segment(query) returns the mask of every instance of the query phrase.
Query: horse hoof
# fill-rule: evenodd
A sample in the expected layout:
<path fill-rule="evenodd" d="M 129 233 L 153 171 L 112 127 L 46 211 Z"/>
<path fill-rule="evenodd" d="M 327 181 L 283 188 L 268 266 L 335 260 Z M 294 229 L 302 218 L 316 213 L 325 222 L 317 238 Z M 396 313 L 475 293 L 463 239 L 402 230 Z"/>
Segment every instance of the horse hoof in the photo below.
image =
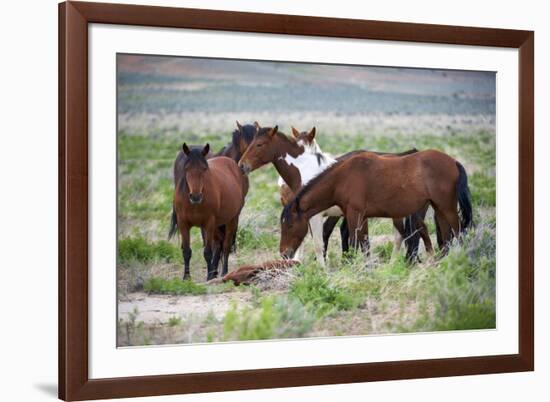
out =
<path fill-rule="evenodd" d="M 183 276 L 183 280 L 185 281 L 186 280 L 191 280 L 191 276 L 188 274 L 187 274 Z"/>

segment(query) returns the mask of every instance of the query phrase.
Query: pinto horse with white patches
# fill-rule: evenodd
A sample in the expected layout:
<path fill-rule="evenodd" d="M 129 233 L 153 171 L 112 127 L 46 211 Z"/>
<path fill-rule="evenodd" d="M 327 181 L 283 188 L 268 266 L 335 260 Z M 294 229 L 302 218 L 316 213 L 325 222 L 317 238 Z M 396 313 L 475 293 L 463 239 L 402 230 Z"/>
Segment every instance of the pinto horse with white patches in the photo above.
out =
<path fill-rule="evenodd" d="M 315 146 L 307 145 L 312 152 L 306 152 L 306 145 L 304 140 L 299 138 L 299 133 L 294 128 L 293 132 L 296 139 L 290 138 L 278 130 L 278 126 L 262 128 L 256 121 L 257 132 L 252 142 L 239 162 L 239 166 L 245 175 L 271 162 L 280 175 L 278 182 L 283 206 L 286 198 L 296 193 L 306 183 L 336 161 L 327 155 L 323 154 L 315 141 Z M 323 218 L 332 214 L 338 216 L 342 214 L 336 207 L 334 211 L 330 209 L 312 217 L 309 221 L 316 257 L 320 264 L 324 264 L 323 249 Z M 308 133 L 303 133 L 310 139 L 310 143 L 314 141 L 315 127 Z M 303 251 L 301 247 L 296 256 L 297 259 L 301 259 Z"/>

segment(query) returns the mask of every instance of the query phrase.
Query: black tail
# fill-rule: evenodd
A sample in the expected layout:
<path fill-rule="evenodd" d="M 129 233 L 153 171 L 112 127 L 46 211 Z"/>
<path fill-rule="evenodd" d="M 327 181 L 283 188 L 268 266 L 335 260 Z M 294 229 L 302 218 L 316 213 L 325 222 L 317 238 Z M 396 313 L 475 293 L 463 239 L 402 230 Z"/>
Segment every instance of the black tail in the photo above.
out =
<path fill-rule="evenodd" d="M 177 217 L 174 207 L 172 211 L 170 230 L 169 228 L 168 240 L 169 240 L 173 237 L 177 230 Z"/>
<path fill-rule="evenodd" d="M 459 171 L 459 175 L 458 180 L 456 185 L 456 189 L 457 197 L 460 209 L 460 229 L 462 233 L 473 224 L 472 213 L 471 195 L 469 190 L 468 183 L 467 174 L 463 166 L 459 162 L 455 162 Z"/>
<path fill-rule="evenodd" d="M 404 232 L 406 251 L 406 258 L 407 262 L 412 263 L 419 261 L 418 253 L 419 251 L 420 237 L 421 237 L 419 232 L 417 229 L 417 221 L 418 217 L 417 213 L 415 213 L 410 215 L 405 218 L 405 234 Z"/>

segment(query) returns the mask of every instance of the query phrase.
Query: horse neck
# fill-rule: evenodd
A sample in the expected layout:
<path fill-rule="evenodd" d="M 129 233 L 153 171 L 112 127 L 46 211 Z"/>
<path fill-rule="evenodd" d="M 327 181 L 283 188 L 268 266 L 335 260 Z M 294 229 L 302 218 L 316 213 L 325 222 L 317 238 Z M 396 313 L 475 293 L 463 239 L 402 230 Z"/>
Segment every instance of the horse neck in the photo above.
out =
<path fill-rule="evenodd" d="M 286 163 L 288 162 L 280 157 L 273 161 L 274 166 L 281 177 L 292 190 L 295 194 L 302 186 L 302 182 L 301 175 L 299 170 L 296 166 Z"/>
<path fill-rule="evenodd" d="M 288 155 L 293 156 L 291 157 L 296 158 L 300 155 L 303 154 L 305 150 L 303 146 L 287 138 L 288 137 L 280 132 L 276 133 L 275 144 L 276 150 L 275 154 L 279 157 L 284 157 Z"/>
<path fill-rule="evenodd" d="M 289 157 L 294 160 L 304 154 L 304 147 L 288 139 L 282 134 L 278 133 L 277 132 L 275 142 L 276 140 L 273 164 L 279 174 L 291 189 L 296 192 L 302 187 L 302 180 L 300 172 L 297 166 L 288 161 Z"/>
<path fill-rule="evenodd" d="M 325 175 L 322 181 L 317 182 L 314 186 L 310 187 L 308 191 L 300 197 L 299 204 L 301 212 L 305 214 L 308 219 L 329 208 L 336 204 L 336 199 L 334 193 L 334 186 L 336 179 L 334 172 L 330 172 L 329 174 Z"/>

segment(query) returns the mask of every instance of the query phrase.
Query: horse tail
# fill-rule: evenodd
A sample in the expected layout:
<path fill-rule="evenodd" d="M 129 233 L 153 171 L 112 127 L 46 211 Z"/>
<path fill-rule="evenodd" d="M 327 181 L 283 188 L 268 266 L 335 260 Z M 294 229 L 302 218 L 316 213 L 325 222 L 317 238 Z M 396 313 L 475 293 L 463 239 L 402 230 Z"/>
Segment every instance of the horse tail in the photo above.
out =
<path fill-rule="evenodd" d="M 459 172 L 458 180 L 456 186 L 456 190 L 460 211 L 460 229 L 462 233 L 473 224 L 472 211 L 471 196 L 470 191 L 468 185 L 468 181 L 467 174 L 462 164 L 456 162 L 457 167 Z"/>
<path fill-rule="evenodd" d="M 170 240 L 175 234 L 177 230 L 177 216 L 174 208 L 173 206 L 171 218 L 171 223 L 168 236 L 168 240 Z"/>
<path fill-rule="evenodd" d="M 406 249 L 406 259 L 408 263 L 413 263 L 419 260 L 418 256 L 420 240 L 420 234 L 417 228 L 417 221 L 418 219 L 417 212 L 406 217 L 405 218 L 404 234 L 405 240 L 404 238 Z"/>

